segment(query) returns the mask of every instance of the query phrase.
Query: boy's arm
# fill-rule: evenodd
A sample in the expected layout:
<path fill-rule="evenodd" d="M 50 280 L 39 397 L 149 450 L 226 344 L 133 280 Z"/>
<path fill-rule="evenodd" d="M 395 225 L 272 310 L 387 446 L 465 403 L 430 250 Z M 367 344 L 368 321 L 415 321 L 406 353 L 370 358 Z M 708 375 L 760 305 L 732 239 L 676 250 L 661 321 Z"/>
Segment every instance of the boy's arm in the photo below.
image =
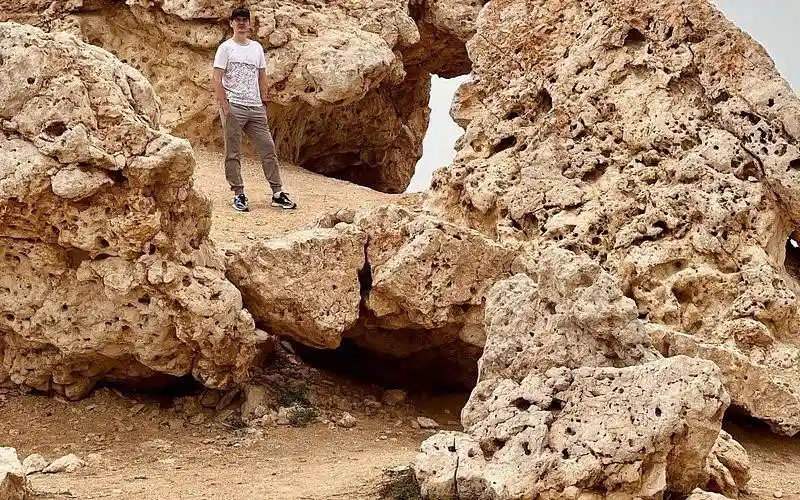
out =
<path fill-rule="evenodd" d="M 262 103 L 266 104 L 271 94 L 267 83 L 268 79 L 267 77 L 266 68 L 260 68 L 258 74 L 259 86 Z"/>
<path fill-rule="evenodd" d="M 214 93 L 221 109 L 226 116 L 230 113 L 230 108 L 225 91 L 222 84 L 222 79 L 224 72 L 223 68 L 213 67 L 213 81 Z"/>

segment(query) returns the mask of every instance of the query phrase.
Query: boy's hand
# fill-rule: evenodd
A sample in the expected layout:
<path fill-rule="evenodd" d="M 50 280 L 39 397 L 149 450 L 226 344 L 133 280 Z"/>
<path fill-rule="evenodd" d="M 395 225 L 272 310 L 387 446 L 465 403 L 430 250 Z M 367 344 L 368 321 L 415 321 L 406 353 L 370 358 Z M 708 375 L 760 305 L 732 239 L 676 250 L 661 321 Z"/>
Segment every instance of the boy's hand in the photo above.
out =
<path fill-rule="evenodd" d="M 221 109 L 224 115 L 224 116 L 228 116 L 230 112 L 230 106 L 228 102 L 227 101 L 223 101 L 221 104 Z"/>

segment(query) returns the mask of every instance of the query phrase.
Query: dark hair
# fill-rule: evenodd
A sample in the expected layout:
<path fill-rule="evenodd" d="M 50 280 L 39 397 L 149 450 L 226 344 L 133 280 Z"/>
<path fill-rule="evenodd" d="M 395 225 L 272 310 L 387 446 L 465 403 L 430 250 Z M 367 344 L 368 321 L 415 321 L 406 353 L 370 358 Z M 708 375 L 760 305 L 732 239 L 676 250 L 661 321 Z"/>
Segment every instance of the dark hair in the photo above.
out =
<path fill-rule="evenodd" d="M 250 19 L 251 15 L 249 9 L 246 7 L 236 7 L 232 12 L 229 19 L 232 21 L 236 18 L 245 18 Z"/>

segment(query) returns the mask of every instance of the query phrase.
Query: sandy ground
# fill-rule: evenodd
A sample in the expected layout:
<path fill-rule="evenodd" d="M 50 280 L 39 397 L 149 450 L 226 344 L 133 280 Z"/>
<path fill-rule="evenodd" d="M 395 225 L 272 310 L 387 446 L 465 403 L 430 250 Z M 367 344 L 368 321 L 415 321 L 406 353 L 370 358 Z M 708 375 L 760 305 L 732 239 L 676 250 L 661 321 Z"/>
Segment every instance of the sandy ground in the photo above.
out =
<path fill-rule="evenodd" d="M 235 212 L 232 207 L 232 194 L 224 175 L 224 159 L 221 151 L 196 149 L 195 186 L 213 201 L 213 218 L 211 237 L 222 249 L 231 249 L 242 245 L 249 239 L 280 235 L 286 232 L 303 228 L 318 220 L 323 214 L 343 208 L 360 209 L 391 203 L 406 204 L 418 199 L 420 195 L 392 195 L 379 192 L 347 182 L 313 173 L 293 165 L 282 165 L 281 172 L 285 190 L 299 206 L 293 211 L 269 206 L 271 191 L 255 155 L 243 155 L 242 173 L 251 210 L 247 213 Z"/>
<path fill-rule="evenodd" d="M 138 409 L 138 402 L 103 388 L 81 402 L 66 402 L 46 396 L 3 396 L 5 402 L 0 410 L 0 434 L 3 444 L 17 448 L 21 458 L 31 453 L 40 453 L 50 460 L 73 452 L 89 464 L 78 472 L 29 476 L 37 499 L 226 499 L 231 500 L 274 499 L 331 499 L 352 500 L 374 498 L 377 481 L 386 468 L 410 464 L 429 431 L 412 429 L 409 424 L 414 414 L 428 415 L 442 422 L 458 413 L 458 399 L 427 399 L 422 405 L 402 416 L 360 416 L 356 428 L 346 429 L 314 422 L 307 427 L 274 426 L 251 434 L 246 428 L 236 429 L 217 422 L 215 410 L 204 410 L 209 419 L 202 425 L 190 425 L 175 409 Z M 728 423 L 725 428 L 746 447 L 750 456 L 753 476 L 745 500 L 800 499 L 800 439 L 774 436 L 764 428 Z M 184 422 L 178 429 L 169 424 L 177 419 Z M 435 405 L 439 411 L 429 411 Z"/>

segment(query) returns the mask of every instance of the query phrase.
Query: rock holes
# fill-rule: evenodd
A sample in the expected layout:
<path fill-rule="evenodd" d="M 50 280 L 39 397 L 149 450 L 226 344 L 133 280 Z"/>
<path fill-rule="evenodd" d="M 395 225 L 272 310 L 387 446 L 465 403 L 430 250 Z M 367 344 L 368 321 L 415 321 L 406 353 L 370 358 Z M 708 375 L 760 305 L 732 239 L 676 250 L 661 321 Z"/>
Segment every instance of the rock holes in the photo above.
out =
<path fill-rule="evenodd" d="M 512 402 L 513 406 L 522 411 L 526 411 L 530 408 L 531 404 L 529 401 L 523 398 L 518 398 Z"/>
<path fill-rule="evenodd" d="M 656 407 L 654 411 L 656 417 L 660 417 L 662 414 L 662 409 L 661 411 L 660 407 Z"/>
<path fill-rule="evenodd" d="M 43 131 L 47 135 L 51 137 L 57 137 L 62 135 L 67 129 L 66 125 L 61 121 L 55 121 L 48 125 Z"/>
<path fill-rule="evenodd" d="M 635 47 L 639 47 L 643 45 L 647 41 L 645 36 L 636 28 L 631 28 L 628 32 L 623 43 L 623 46 Z"/>
<path fill-rule="evenodd" d="M 792 237 L 789 237 L 785 246 L 785 254 L 784 267 L 788 274 L 795 279 L 800 281 L 800 243 Z"/>
<path fill-rule="evenodd" d="M 532 453 L 528 442 L 523 442 L 522 444 L 522 448 L 525 455 L 528 456 Z"/>
<path fill-rule="evenodd" d="M 538 94 L 537 98 L 539 105 L 539 109 L 544 112 L 548 112 L 553 109 L 553 102 L 551 94 L 545 89 L 542 89 Z"/>
<path fill-rule="evenodd" d="M 510 136 L 502 139 L 492 149 L 492 153 L 495 154 L 500 152 L 514 147 L 517 143 L 517 138 L 514 136 Z"/>
<path fill-rule="evenodd" d="M 29 85 L 33 85 L 35 83 L 36 79 L 33 77 L 28 77 L 27 80 L 26 80 Z"/>
<path fill-rule="evenodd" d="M 787 167 L 787 171 L 792 170 L 800 170 L 800 158 L 796 158 L 792 160 L 791 160 L 788 165 Z"/>

